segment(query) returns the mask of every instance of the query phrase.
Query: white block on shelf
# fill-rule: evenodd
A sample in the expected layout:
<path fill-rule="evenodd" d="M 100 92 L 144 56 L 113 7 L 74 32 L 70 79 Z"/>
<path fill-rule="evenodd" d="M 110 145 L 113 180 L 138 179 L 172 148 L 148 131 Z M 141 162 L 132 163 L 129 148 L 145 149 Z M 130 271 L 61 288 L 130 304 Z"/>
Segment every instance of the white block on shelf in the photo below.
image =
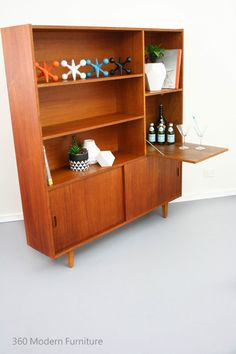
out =
<path fill-rule="evenodd" d="M 111 151 L 100 151 L 100 152 L 97 157 L 97 161 L 101 167 L 103 167 L 112 166 L 114 162 L 115 158 L 115 157 L 112 153 Z"/>

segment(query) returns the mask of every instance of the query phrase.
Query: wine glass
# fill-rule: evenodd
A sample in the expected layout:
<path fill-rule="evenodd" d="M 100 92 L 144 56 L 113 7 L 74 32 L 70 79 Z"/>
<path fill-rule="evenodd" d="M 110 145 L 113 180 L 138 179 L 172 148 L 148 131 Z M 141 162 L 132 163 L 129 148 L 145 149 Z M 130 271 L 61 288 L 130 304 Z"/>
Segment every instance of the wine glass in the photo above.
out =
<path fill-rule="evenodd" d="M 194 126 L 194 128 L 199 138 L 200 142 L 199 146 L 198 146 L 194 149 L 201 151 L 201 150 L 205 150 L 207 148 L 202 145 L 202 140 L 204 135 L 207 128 L 207 125 L 203 124 L 199 124 L 199 123 L 196 118 L 197 117 L 193 116 Z"/>
<path fill-rule="evenodd" d="M 185 145 L 185 140 L 188 133 L 190 129 L 190 126 L 189 125 L 179 124 L 178 123 L 177 128 L 179 132 L 183 138 L 183 142 L 181 146 L 180 145 L 179 149 L 184 150 L 189 149 L 189 147 Z"/>

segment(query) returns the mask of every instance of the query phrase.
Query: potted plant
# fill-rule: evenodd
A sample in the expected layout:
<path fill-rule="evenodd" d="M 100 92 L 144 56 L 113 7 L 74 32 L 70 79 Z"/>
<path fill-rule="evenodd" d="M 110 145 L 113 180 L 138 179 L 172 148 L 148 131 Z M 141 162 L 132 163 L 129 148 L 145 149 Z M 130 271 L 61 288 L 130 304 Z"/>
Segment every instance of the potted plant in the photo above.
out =
<path fill-rule="evenodd" d="M 161 47 L 161 45 L 150 44 L 146 47 L 145 51 L 145 55 L 146 63 L 145 65 L 146 89 L 150 91 L 158 91 L 162 89 L 163 84 L 166 77 L 166 69 L 164 65 L 161 61 L 164 55 L 165 50 Z"/>
<path fill-rule="evenodd" d="M 89 168 L 88 157 L 88 150 L 80 145 L 78 145 L 78 143 L 76 139 L 76 136 L 73 136 L 72 139 L 72 143 L 69 150 L 69 161 L 70 169 L 73 171 L 85 171 Z"/>

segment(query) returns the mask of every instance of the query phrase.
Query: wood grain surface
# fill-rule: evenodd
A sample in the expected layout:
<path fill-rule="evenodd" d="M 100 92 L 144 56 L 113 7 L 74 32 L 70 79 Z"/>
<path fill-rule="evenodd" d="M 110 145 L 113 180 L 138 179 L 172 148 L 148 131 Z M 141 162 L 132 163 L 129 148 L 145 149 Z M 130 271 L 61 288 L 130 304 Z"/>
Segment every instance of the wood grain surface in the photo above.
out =
<path fill-rule="evenodd" d="M 223 153 L 229 150 L 226 148 L 212 146 L 204 145 L 207 148 L 204 150 L 196 150 L 196 147 L 200 145 L 198 144 L 194 144 L 188 143 L 184 144 L 190 148 L 186 150 L 182 150 L 178 148 L 183 144 L 181 143 L 175 143 L 177 144 L 169 145 L 159 145 L 155 144 L 155 145 L 164 155 L 163 157 L 167 159 L 191 163 L 195 164 Z M 148 154 L 156 155 L 155 154 L 159 155 L 159 154 L 154 148 L 149 145 L 147 148 Z"/>

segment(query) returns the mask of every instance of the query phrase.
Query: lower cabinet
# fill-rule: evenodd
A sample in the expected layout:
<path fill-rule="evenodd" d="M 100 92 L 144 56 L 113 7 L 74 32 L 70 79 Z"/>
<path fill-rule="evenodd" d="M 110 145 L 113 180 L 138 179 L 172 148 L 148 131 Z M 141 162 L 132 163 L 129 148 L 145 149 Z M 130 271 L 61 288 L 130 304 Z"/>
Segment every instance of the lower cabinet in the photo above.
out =
<path fill-rule="evenodd" d="M 117 168 L 109 171 L 104 172 L 92 177 L 89 177 L 69 185 L 50 191 L 50 198 L 51 210 L 54 227 L 54 242 L 56 252 L 59 252 L 69 247 L 79 243 L 118 224 L 124 222 L 124 206 L 123 177 L 122 168 Z"/>
<path fill-rule="evenodd" d="M 134 218 L 164 203 L 176 198 L 181 195 L 181 163 L 176 161 L 159 158 L 156 156 L 148 156 L 144 158 L 128 164 L 125 167 L 125 184 L 126 206 L 126 216 L 127 220 Z"/>
<path fill-rule="evenodd" d="M 84 241 L 117 225 L 121 224 L 149 211 L 181 195 L 181 163 L 172 160 L 168 160 L 154 156 L 147 156 L 132 162 L 128 163 L 122 167 L 115 168 L 56 189 L 50 191 L 50 203 L 53 223 L 55 252 L 59 252 Z"/>

